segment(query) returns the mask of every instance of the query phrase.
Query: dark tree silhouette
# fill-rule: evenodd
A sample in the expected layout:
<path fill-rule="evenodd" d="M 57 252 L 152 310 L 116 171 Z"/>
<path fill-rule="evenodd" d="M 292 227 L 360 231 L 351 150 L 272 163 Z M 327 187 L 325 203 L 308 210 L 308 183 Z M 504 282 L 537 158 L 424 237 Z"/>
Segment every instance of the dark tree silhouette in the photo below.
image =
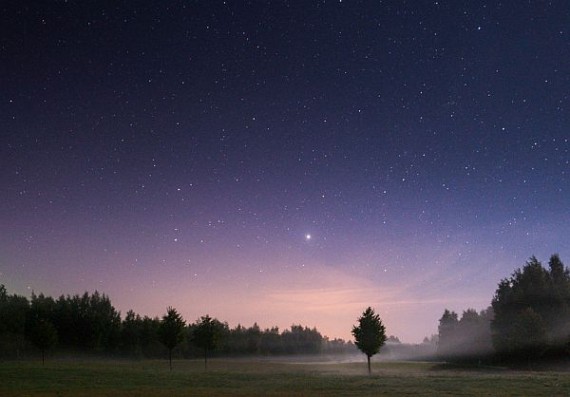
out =
<path fill-rule="evenodd" d="M 294 354 L 316 354 L 320 353 L 322 347 L 323 339 L 322 335 L 315 328 L 311 329 L 300 325 L 292 325 L 290 329 L 283 332 L 281 336 L 287 353 Z"/>
<path fill-rule="evenodd" d="M 25 345 L 25 340 L 26 320 L 30 307 L 27 298 L 15 294 L 8 295 L 4 286 L 0 284 L 0 355 L 12 356 L 18 359 Z"/>
<path fill-rule="evenodd" d="M 283 354 L 284 350 L 283 341 L 278 327 L 273 327 L 270 329 L 266 329 L 261 336 L 260 343 L 260 352 L 265 355 L 270 354 Z"/>
<path fill-rule="evenodd" d="M 510 278 L 501 280 L 496 291 L 492 304 L 495 316 L 492 322 L 493 343 L 497 352 L 506 358 L 529 358 L 535 358 L 543 355 L 558 356 L 562 357 L 567 355 L 567 345 L 570 334 L 570 274 L 557 255 L 553 255 L 550 259 L 548 271 L 533 255 L 522 269 L 516 270 Z"/>
<path fill-rule="evenodd" d="M 246 328 L 240 325 L 231 330 L 226 324 L 207 316 L 186 328 L 182 319 L 180 339 L 173 338 L 176 343 L 168 347 L 167 335 L 171 318 L 167 313 L 164 319 L 141 316 L 129 309 L 122 321 L 119 313 L 106 295 L 98 292 L 75 295 L 62 295 L 57 299 L 39 294 L 32 293 L 30 300 L 23 296 L 8 294 L 5 286 L 0 283 L 0 359 L 17 358 L 24 354 L 28 355 L 42 350 L 42 361 L 46 360 L 48 350 L 57 342 L 57 348 L 68 354 L 121 354 L 128 357 L 161 358 L 168 354 L 170 369 L 172 365 L 172 356 L 177 353 L 184 357 L 204 355 L 206 368 L 213 349 L 218 354 L 235 356 L 242 355 L 264 355 L 338 353 L 355 353 L 356 345 L 339 339 L 330 340 L 319 333 L 316 328 L 294 325 L 282 332 L 276 327 L 262 329 L 256 324 Z M 188 334 L 188 343 L 177 343 Z M 196 328 L 196 339 L 192 340 Z M 212 331 L 209 325 L 215 325 Z"/>
<path fill-rule="evenodd" d="M 92 295 L 86 292 L 82 295 L 66 296 L 60 296 L 55 303 L 52 321 L 58 332 L 59 342 L 67 347 L 84 351 L 106 352 L 113 352 L 119 343 L 121 322 L 119 313 L 113 306 L 108 296 L 95 291 Z"/>
<path fill-rule="evenodd" d="M 387 338 L 386 342 L 394 344 L 401 344 L 401 342 L 397 336 L 391 335 Z"/>
<path fill-rule="evenodd" d="M 161 342 L 167 347 L 169 355 L 169 367 L 172 371 L 172 351 L 183 339 L 183 331 L 185 326 L 185 322 L 180 314 L 173 307 L 167 307 L 167 314 L 163 316 L 162 320 L 158 329 L 158 335 Z"/>
<path fill-rule="evenodd" d="M 463 312 L 461 319 L 458 319 L 457 313 L 446 309 L 439 321 L 437 352 L 440 358 L 450 360 L 483 358 L 491 354 L 492 350 L 490 324 L 493 314 L 492 309 L 490 308 L 479 313 L 473 309 L 468 309 Z"/>
<path fill-rule="evenodd" d="M 58 341 L 58 334 L 53 322 L 55 306 L 55 302 L 52 297 L 47 297 L 42 294 L 38 295 L 32 292 L 30 307 L 26 321 L 26 333 L 29 340 L 41 351 L 42 359 L 42 365 L 45 364 L 45 355 L 46 351 L 54 347 Z"/>
<path fill-rule="evenodd" d="M 529 307 L 520 312 L 514 326 L 516 333 L 515 341 L 516 345 L 514 346 L 518 354 L 526 357 L 530 369 L 532 358 L 538 356 L 544 348 L 545 334 L 546 334 L 544 324 L 542 317 Z"/>
<path fill-rule="evenodd" d="M 125 318 L 122 323 L 121 332 L 121 346 L 124 353 L 130 356 L 138 356 L 142 355 L 141 340 L 142 329 L 141 331 L 142 320 L 140 316 L 136 314 L 133 310 L 129 310 L 126 314 Z"/>
<path fill-rule="evenodd" d="M 442 357 L 446 357 L 450 355 L 451 352 L 457 348 L 457 330 L 459 322 L 457 313 L 446 309 L 439 321 L 438 332 L 439 339 L 438 348 L 438 355 Z"/>
<path fill-rule="evenodd" d="M 352 333 L 355 339 L 355 345 L 367 356 L 368 370 L 369 376 L 371 373 L 371 367 L 370 360 L 373 355 L 377 354 L 386 341 L 386 337 L 385 328 L 378 314 L 376 314 L 372 308 L 368 307 L 359 318 L 357 326 L 353 326 Z"/>
<path fill-rule="evenodd" d="M 209 315 L 204 316 L 194 324 L 191 339 L 192 343 L 198 348 L 203 349 L 204 357 L 205 369 L 207 369 L 207 360 L 209 352 L 215 349 L 219 342 L 221 336 L 225 327 L 226 326 L 216 319 L 212 319 Z"/>

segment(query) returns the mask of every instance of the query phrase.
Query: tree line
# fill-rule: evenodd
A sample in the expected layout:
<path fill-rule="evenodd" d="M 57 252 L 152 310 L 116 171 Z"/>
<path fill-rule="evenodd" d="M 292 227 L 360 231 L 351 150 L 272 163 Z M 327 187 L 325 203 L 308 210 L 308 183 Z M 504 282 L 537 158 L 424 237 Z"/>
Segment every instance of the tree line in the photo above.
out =
<path fill-rule="evenodd" d="M 162 318 L 141 316 L 130 309 L 123 319 L 107 296 L 98 292 L 55 298 L 32 292 L 31 299 L 14 294 L 9 296 L 4 285 L 0 284 L 0 358 L 16 358 L 41 353 L 43 360 L 46 352 L 56 348 L 59 354 L 92 354 L 144 358 L 182 358 L 203 357 L 206 366 L 208 357 L 215 355 L 233 356 L 254 355 L 318 354 L 355 353 L 358 349 L 366 354 L 368 361 L 388 342 L 384 351 L 389 353 L 430 357 L 430 346 L 437 345 L 437 356 L 447 360 L 497 359 L 507 361 L 567 358 L 570 352 L 570 270 L 564 266 L 558 255 L 552 255 L 546 268 L 533 255 L 521 269 L 515 270 L 511 276 L 500 281 L 489 307 L 479 312 L 468 308 L 461 315 L 446 309 L 439 321 L 438 334 L 420 345 L 403 345 L 393 336 L 386 338 L 385 329 L 378 315 L 370 308 L 364 311 L 353 331 L 355 342 L 326 338 L 315 328 L 294 325 L 282 332 L 276 327 L 261 329 L 257 324 L 247 327 L 239 325 L 231 329 L 227 323 L 206 315 L 188 324 L 174 308 L 169 308 Z"/>
<path fill-rule="evenodd" d="M 227 323 L 205 315 L 189 325 L 174 308 L 168 308 L 163 318 L 142 316 L 129 309 L 123 319 L 113 305 L 109 297 L 96 291 L 91 294 L 61 296 L 57 299 L 41 294 L 32 293 L 31 299 L 15 294 L 9 295 L 4 285 L 0 284 L 0 358 L 17 358 L 54 351 L 61 355 L 90 354 L 139 358 L 162 358 L 166 356 L 181 358 L 202 357 L 205 350 L 207 356 L 216 355 L 234 356 L 249 355 L 274 355 L 336 353 L 355 352 L 355 344 L 339 339 L 328 340 L 317 329 L 295 324 L 281 332 L 278 327 L 261 329 L 256 323 L 249 327 L 238 325 L 231 329 Z M 168 329 L 168 323 L 174 328 Z"/>
<path fill-rule="evenodd" d="M 460 319 L 455 312 L 446 309 L 439 321 L 438 334 L 438 353 L 442 358 L 451 359 L 490 358 L 506 361 L 529 362 L 536 360 L 567 358 L 570 352 L 570 272 L 557 255 L 550 256 L 547 268 L 533 255 L 523 267 L 514 271 L 511 276 L 500 281 L 489 307 L 479 313 L 472 309 L 465 310 Z"/>

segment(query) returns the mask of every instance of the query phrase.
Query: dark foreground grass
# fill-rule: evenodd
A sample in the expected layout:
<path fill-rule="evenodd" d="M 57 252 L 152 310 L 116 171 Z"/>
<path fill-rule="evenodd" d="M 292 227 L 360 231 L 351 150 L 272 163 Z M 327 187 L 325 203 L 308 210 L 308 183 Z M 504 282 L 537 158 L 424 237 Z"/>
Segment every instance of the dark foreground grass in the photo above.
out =
<path fill-rule="evenodd" d="M 486 369 L 449 367 L 440 364 L 404 362 L 374 363 L 372 376 L 367 376 L 365 363 L 341 364 L 284 363 L 249 360 L 213 360 L 205 372 L 201 361 L 176 361 L 172 372 L 168 371 L 167 363 L 160 361 L 61 361 L 49 362 L 43 367 L 38 362 L 0 362 L 0 397 L 21 396 L 128 396 L 296 396 L 550 396 L 570 396 L 570 374 L 562 372 L 522 372 L 499 369 Z"/>

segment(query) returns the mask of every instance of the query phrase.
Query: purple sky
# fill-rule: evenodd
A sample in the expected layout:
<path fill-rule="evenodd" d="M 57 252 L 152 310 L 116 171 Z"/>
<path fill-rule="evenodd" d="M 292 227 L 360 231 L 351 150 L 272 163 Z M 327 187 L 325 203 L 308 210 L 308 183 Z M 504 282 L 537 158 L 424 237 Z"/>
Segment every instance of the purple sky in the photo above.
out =
<path fill-rule="evenodd" d="M 0 170 L 0 280 L 10 292 L 29 295 L 32 290 L 54 296 L 100 290 L 124 313 L 131 308 L 142 315 L 160 315 L 174 305 L 189 322 L 207 313 L 231 324 L 289 327 L 293 322 L 316 327 L 327 336 L 349 339 L 351 327 L 365 307 L 373 305 L 387 326 L 387 332 L 411 343 L 437 332 L 437 321 L 444 310 L 486 309 L 498 283 L 534 254 L 545 263 L 553 252 L 568 262 L 570 226 L 570 103 L 570 3 L 512 0 L 497 2 L 435 1 L 393 1 L 172 2 L 169 6 L 159 2 L 23 2 L 0 5 Z"/>

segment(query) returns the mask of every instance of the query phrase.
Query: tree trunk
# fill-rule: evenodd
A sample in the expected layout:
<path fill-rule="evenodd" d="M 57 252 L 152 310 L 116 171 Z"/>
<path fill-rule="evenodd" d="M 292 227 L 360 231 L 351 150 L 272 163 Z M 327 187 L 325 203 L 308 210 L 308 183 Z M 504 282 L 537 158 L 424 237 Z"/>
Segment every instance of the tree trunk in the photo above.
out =
<path fill-rule="evenodd" d="M 207 370 L 207 350 L 205 347 L 204 352 L 204 358 L 205 366 L 205 370 Z"/>
<path fill-rule="evenodd" d="M 172 370 L 172 349 L 169 349 L 169 366 L 171 372 Z"/>
<path fill-rule="evenodd" d="M 369 375 L 371 375 L 371 364 L 370 357 L 371 356 L 367 355 L 368 372 Z"/>
<path fill-rule="evenodd" d="M 45 366 L 45 349 L 41 349 L 42 357 L 42 366 Z"/>

